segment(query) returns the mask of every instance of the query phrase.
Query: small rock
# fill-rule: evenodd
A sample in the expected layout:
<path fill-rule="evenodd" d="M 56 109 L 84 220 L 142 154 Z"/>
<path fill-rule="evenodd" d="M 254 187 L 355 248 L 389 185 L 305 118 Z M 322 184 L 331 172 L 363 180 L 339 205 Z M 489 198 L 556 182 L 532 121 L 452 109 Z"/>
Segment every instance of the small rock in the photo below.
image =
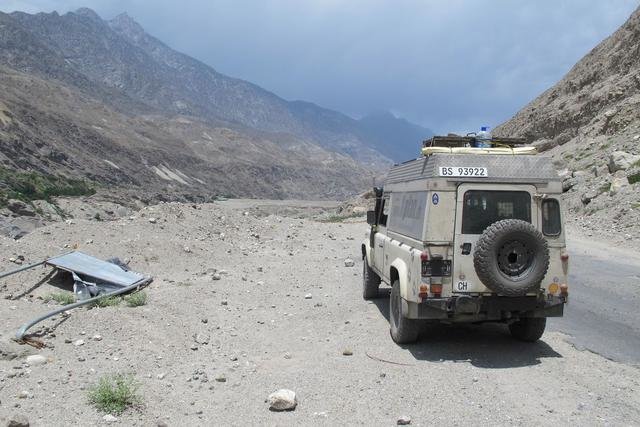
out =
<path fill-rule="evenodd" d="M 97 334 L 92 337 L 92 339 L 95 341 L 101 341 L 103 339 L 101 335 Z"/>
<path fill-rule="evenodd" d="M 222 277 L 221 274 L 220 274 L 216 272 L 212 276 L 212 280 L 221 280 Z"/>
<path fill-rule="evenodd" d="M 84 340 L 80 339 L 78 340 L 77 340 L 72 344 L 75 346 L 81 346 L 85 344 Z"/>
<path fill-rule="evenodd" d="M 479 380 L 479 378 L 477 377 L 473 377 L 472 380 L 472 382 L 477 383 Z"/>
<path fill-rule="evenodd" d="M 108 415 L 103 416 L 103 421 L 107 422 L 105 423 L 110 423 L 117 422 L 118 420 L 118 418 L 110 414 L 106 414 Z"/>
<path fill-rule="evenodd" d="M 345 267 L 353 267 L 355 264 L 354 260 L 347 258 L 344 262 Z"/>
<path fill-rule="evenodd" d="M 295 392 L 287 389 L 282 389 L 270 394 L 268 397 L 269 405 L 269 409 L 273 411 L 290 411 L 295 409 L 297 405 L 297 400 Z"/>
<path fill-rule="evenodd" d="M 156 375 L 157 379 L 161 380 L 165 378 L 166 377 L 166 373 L 163 372 Z"/>
<path fill-rule="evenodd" d="M 629 169 L 633 165 L 640 161 L 640 155 L 634 155 L 621 151 L 614 151 L 609 158 L 609 162 L 608 166 L 611 173 L 615 173 L 616 171 Z"/>
<path fill-rule="evenodd" d="M 16 414 L 10 418 L 7 424 L 7 427 L 29 427 L 30 423 L 27 417 L 23 415 Z"/>
<path fill-rule="evenodd" d="M 397 421 L 397 425 L 410 425 L 412 420 L 411 417 L 405 415 L 400 417 L 399 417 Z"/>
<path fill-rule="evenodd" d="M 30 397 L 30 393 L 28 391 L 24 391 L 24 390 L 20 392 L 19 392 L 17 396 L 17 397 L 21 399 L 25 399 L 29 397 Z"/>
<path fill-rule="evenodd" d="M 190 253 L 192 252 L 190 248 L 191 247 L 185 246 L 183 249 L 185 253 Z"/>
<path fill-rule="evenodd" d="M 215 379 L 215 381 L 220 382 L 226 382 L 227 380 L 225 376 L 223 375 L 225 374 L 222 374 L 218 376 Z"/>
<path fill-rule="evenodd" d="M 351 356 L 353 355 L 353 351 L 350 349 L 344 349 L 342 353 L 345 356 Z"/>
<path fill-rule="evenodd" d="M 221 303 L 221 305 L 226 306 L 228 305 L 228 301 L 226 300 L 222 300 Z"/>
<path fill-rule="evenodd" d="M 312 299 L 312 295 L 311 294 L 307 294 L 303 297 L 306 299 Z"/>
<path fill-rule="evenodd" d="M 148 220 L 148 222 L 153 224 L 157 223 L 157 219 L 153 217 L 150 217 Z"/>
<path fill-rule="evenodd" d="M 31 355 L 26 358 L 26 363 L 31 366 L 34 366 L 43 365 L 47 363 L 47 358 L 41 355 Z"/>

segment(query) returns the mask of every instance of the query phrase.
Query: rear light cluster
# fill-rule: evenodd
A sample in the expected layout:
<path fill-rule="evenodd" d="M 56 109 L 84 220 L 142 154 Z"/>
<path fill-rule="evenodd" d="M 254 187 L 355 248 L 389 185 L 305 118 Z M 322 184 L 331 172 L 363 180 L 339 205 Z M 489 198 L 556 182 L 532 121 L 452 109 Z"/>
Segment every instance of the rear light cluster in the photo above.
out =
<path fill-rule="evenodd" d="M 444 260 L 440 254 L 429 258 L 428 252 L 422 252 L 421 257 L 421 268 L 422 284 L 420 287 L 419 297 L 423 299 L 429 297 L 429 293 L 436 297 L 440 297 L 443 289 L 441 278 L 451 276 L 451 260 Z"/>

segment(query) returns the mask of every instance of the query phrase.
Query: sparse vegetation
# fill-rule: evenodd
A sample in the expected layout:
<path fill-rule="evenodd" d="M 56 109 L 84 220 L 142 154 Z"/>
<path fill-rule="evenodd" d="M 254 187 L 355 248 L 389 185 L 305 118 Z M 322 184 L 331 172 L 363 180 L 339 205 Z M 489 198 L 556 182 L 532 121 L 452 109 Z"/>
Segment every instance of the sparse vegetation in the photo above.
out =
<path fill-rule="evenodd" d="M 640 172 L 638 172 L 627 177 L 630 184 L 634 184 L 638 182 L 640 182 Z"/>
<path fill-rule="evenodd" d="M 609 192 L 611 188 L 611 183 L 607 182 L 600 186 L 598 192 L 601 194 L 607 192 Z"/>
<path fill-rule="evenodd" d="M 98 299 L 92 303 L 92 306 L 95 307 L 101 308 L 115 306 L 119 305 L 122 299 L 118 296 L 113 296 L 107 297 L 105 296 Z"/>
<path fill-rule="evenodd" d="M 123 297 L 125 301 L 129 307 L 136 307 L 145 305 L 147 301 L 147 296 L 146 292 L 142 291 Z"/>
<path fill-rule="evenodd" d="M 111 414 L 120 414 L 127 408 L 140 403 L 141 399 L 137 394 L 138 384 L 132 376 L 121 374 L 116 374 L 105 376 L 100 378 L 97 384 L 90 388 L 89 393 L 89 401 L 100 411 Z"/>
<path fill-rule="evenodd" d="M 50 201 L 51 197 L 60 196 L 78 196 L 95 194 L 96 190 L 92 184 L 84 180 L 77 180 L 59 176 L 47 175 L 35 172 L 20 172 L 4 167 L 0 167 L 0 205 L 5 205 L 8 199 L 16 199 L 28 202 L 35 200 L 45 200 Z"/>
<path fill-rule="evenodd" d="M 348 219 L 355 218 L 360 218 L 364 217 L 364 213 L 352 213 L 344 216 L 342 215 L 332 215 L 324 219 L 320 220 L 320 222 L 329 223 L 338 223 L 343 222 Z"/>
<path fill-rule="evenodd" d="M 57 292 L 55 293 L 48 294 L 43 298 L 44 302 L 48 303 L 52 300 L 62 305 L 66 305 L 71 304 L 75 302 L 75 296 L 73 293 L 65 292 Z"/>

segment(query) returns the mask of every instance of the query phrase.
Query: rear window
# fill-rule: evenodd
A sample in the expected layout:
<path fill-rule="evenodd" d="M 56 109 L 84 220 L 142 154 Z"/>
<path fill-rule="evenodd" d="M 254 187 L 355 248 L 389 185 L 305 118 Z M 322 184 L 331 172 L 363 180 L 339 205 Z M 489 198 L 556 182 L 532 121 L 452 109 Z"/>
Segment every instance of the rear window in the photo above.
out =
<path fill-rule="evenodd" d="M 550 236 L 558 236 L 561 232 L 561 225 L 560 206 L 558 200 L 554 199 L 545 199 L 542 204 L 542 228 L 543 234 Z"/>
<path fill-rule="evenodd" d="M 498 221 L 506 219 L 519 219 L 531 223 L 531 197 L 528 192 L 516 191 L 490 191 L 470 190 L 465 192 L 464 196 L 464 200 L 462 224 L 462 234 L 480 234 L 489 226 Z"/>

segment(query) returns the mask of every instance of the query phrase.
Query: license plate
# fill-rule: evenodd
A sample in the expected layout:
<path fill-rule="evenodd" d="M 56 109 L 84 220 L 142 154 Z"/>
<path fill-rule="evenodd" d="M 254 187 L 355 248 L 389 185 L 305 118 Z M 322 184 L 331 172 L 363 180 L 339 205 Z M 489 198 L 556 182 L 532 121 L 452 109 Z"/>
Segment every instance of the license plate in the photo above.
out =
<path fill-rule="evenodd" d="M 488 171 L 486 167 L 439 167 L 439 175 L 445 177 L 488 177 Z"/>

